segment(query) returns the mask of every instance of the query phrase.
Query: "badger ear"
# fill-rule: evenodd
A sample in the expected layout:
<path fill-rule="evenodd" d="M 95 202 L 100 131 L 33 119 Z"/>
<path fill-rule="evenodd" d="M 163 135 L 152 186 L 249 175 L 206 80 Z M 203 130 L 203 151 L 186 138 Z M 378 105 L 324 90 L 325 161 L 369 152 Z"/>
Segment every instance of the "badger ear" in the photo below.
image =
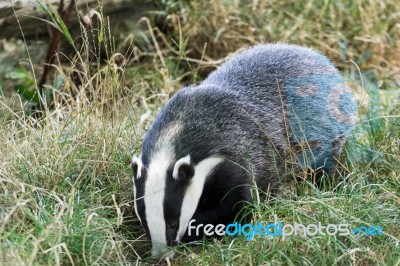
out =
<path fill-rule="evenodd" d="M 139 179 L 141 176 L 143 165 L 141 161 L 138 157 L 134 156 L 133 156 L 132 160 L 131 165 L 133 171 L 133 175 L 134 179 Z"/>
<path fill-rule="evenodd" d="M 181 180 L 183 181 L 191 179 L 194 175 L 194 166 L 191 161 L 190 155 L 186 155 L 188 156 L 183 157 L 176 162 L 173 171 L 173 178 L 177 180 Z"/>

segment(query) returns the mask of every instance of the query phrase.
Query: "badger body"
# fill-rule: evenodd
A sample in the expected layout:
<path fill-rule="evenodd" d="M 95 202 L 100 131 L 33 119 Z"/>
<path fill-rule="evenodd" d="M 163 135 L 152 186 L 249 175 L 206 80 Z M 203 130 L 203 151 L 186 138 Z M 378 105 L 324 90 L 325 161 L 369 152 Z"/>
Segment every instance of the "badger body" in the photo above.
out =
<path fill-rule="evenodd" d="M 288 172 L 291 164 L 295 170 L 306 167 L 332 169 L 333 159 L 339 155 L 345 136 L 352 128 L 355 105 L 349 91 L 337 70 L 326 57 L 311 49 L 289 44 L 269 44 L 254 46 L 235 55 L 210 74 L 200 85 L 186 87 L 177 92 L 162 109 L 144 138 L 141 155 L 133 159 L 135 211 L 143 226 L 150 235 L 153 244 L 152 255 L 158 257 L 166 252 L 165 245 L 172 245 L 176 242 L 194 240 L 203 237 L 186 234 L 188 221 L 195 219 L 195 224 L 227 224 L 233 222 L 242 207 L 241 202 L 251 202 L 251 188 L 256 184 L 259 189 L 266 191 L 278 188 L 281 180 Z M 292 152 L 301 146 L 301 152 Z"/>

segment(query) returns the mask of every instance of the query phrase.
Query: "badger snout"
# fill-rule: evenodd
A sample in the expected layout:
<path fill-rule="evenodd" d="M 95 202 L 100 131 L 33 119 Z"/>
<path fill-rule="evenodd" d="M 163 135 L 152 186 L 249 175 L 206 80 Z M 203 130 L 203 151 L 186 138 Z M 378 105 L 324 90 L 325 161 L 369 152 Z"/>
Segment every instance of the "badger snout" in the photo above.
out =
<path fill-rule="evenodd" d="M 152 246 L 151 254 L 152 258 L 160 260 L 162 259 L 171 258 L 169 259 L 173 258 L 174 254 L 175 253 L 170 250 L 169 250 L 167 246 L 157 243 L 153 243 Z"/>

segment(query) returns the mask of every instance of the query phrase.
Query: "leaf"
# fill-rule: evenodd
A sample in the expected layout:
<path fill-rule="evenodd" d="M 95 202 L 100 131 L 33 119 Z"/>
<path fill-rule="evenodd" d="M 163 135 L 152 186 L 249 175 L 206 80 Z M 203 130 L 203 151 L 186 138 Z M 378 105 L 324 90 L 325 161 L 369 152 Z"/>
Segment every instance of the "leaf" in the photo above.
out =
<path fill-rule="evenodd" d="M 68 41 L 73 47 L 76 50 L 73 39 L 67 27 L 64 22 L 60 16 L 56 11 L 54 14 L 56 18 L 57 22 L 60 27 L 62 31 L 62 32 Z"/>
<path fill-rule="evenodd" d="M 14 86 L 14 90 L 21 96 L 27 100 L 33 102 L 37 104 L 40 100 L 37 91 L 32 88 L 26 87 L 23 85 L 19 85 L 21 84 Z"/>
<path fill-rule="evenodd" d="M 31 80 L 31 78 L 30 73 L 26 70 L 22 68 L 16 68 L 11 71 L 7 73 L 6 73 L 5 77 L 10 79 L 17 80 Z"/>
<path fill-rule="evenodd" d="M 362 53 L 359 57 L 356 62 L 359 65 L 370 58 L 371 58 L 371 57 L 373 54 L 371 49 L 367 49 L 368 50 L 363 53 L 363 55 Z"/>
<path fill-rule="evenodd" d="M 48 13 L 48 9 L 46 3 L 44 1 L 38 0 L 39 1 L 35 1 L 36 6 L 43 11 L 47 13 Z"/>

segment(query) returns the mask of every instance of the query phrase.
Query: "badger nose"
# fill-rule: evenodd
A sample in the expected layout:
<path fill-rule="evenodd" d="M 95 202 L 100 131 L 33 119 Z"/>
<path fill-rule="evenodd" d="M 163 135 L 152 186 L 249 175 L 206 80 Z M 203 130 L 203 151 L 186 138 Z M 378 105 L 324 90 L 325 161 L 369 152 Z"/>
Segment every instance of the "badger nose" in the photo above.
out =
<path fill-rule="evenodd" d="M 168 243 L 170 247 L 174 247 L 178 245 L 179 243 L 179 241 L 175 240 L 170 240 L 172 241 L 168 241 L 170 242 Z"/>

